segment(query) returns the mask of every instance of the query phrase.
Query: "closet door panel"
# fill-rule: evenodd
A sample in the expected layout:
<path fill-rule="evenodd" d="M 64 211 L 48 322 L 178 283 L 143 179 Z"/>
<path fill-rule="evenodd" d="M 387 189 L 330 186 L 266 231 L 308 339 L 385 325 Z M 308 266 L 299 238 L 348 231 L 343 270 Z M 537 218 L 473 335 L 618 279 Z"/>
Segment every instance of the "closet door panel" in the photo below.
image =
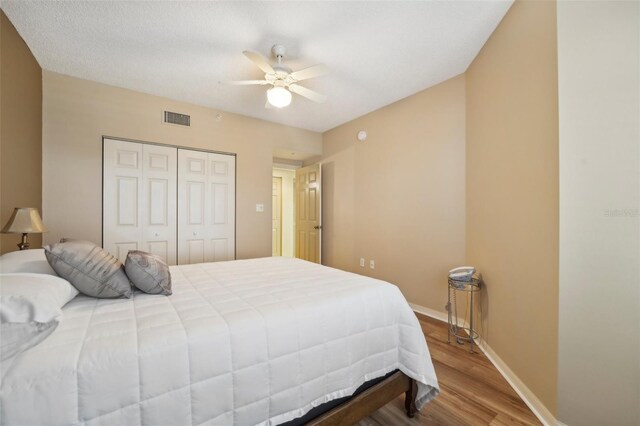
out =
<path fill-rule="evenodd" d="M 185 209 L 186 207 L 186 217 L 189 225 L 204 227 L 205 225 L 204 221 L 205 203 L 205 182 L 196 182 L 190 181 L 186 183 L 186 193 L 187 199 Z"/>
<path fill-rule="evenodd" d="M 212 223 L 216 225 L 223 225 L 227 223 L 228 203 L 228 195 L 227 184 L 219 183 L 213 183 L 211 186 L 212 208 Z"/>
<path fill-rule="evenodd" d="M 115 242 L 115 249 L 108 249 L 105 247 L 109 253 L 114 255 L 117 258 L 123 263 L 126 261 L 126 258 L 129 251 L 136 250 L 140 249 L 139 242 Z"/>
<path fill-rule="evenodd" d="M 201 239 L 189 239 L 187 246 L 186 261 L 183 263 L 192 264 L 197 263 L 201 263 L 205 262 L 205 241 Z"/>
<path fill-rule="evenodd" d="M 139 178 L 134 176 L 116 176 L 116 185 L 115 196 L 117 211 L 117 215 L 116 224 L 119 226 L 131 226 L 136 227 L 138 224 L 138 218 Z"/>
<path fill-rule="evenodd" d="M 213 261 L 233 260 L 233 258 L 230 254 L 230 246 L 229 248 L 230 239 L 226 238 L 222 238 L 218 239 L 213 239 L 211 248 L 212 252 Z"/>
<path fill-rule="evenodd" d="M 209 207 L 207 215 L 209 244 L 207 261 L 222 261 L 235 259 L 235 156 L 213 153 L 208 153 L 209 177 Z"/>
<path fill-rule="evenodd" d="M 235 259 L 235 156 L 178 149 L 178 264 L 231 260 Z"/>
<path fill-rule="evenodd" d="M 200 263 L 207 260 L 206 251 L 207 227 L 206 219 L 207 193 L 206 188 L 208 183 L 206 167 L 207 159 L 207 153 L 202 152 L 178 149 L 178 264 Z"/>
<path fill-rule="evenodd" d="M 177 148 L 171 147 L 143 144 L 143 193 L 140 202 L 143 220 L 143 231 L 142 250 L 158 255 L 169 265 L 176 265 L 177 259 Z"/>
<path fill-rule="evenodd" d="M 122 261 L 126 260 L 126 255 L 129 250 L 141 249 L 143 222 L 142 212 L 139 201 L 143 191 L 143 153 L 141 144 L 109 139 L 105 139 L 103 147 L 104 151 L 103 162 L 103 247 Z"/>
<path fill-rule="evenodd" d="M 146 180 L 148 192 L 149 207 L 147 224 L 150 226 L 167 226 L 169 223 L 170 209 L 171 209 L 169 197 L 170 186 L 174 186 L 169 181 L 169 179 L 159 179 L 155 178 Z"/>

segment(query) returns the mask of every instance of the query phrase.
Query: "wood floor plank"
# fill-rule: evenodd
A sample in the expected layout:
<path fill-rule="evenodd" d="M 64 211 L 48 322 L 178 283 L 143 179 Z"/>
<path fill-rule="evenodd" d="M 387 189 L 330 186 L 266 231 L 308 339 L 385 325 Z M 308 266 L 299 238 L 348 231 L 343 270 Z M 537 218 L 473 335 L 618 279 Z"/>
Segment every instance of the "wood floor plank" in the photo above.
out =
<path fill-rule="evenodd" d="M 392 408 L 394 409 L 383 410 L 379 410 L 370 417 L 382 425 L 405 425 L 407 420 L 413 421 L 417 419 L 415 418 L 411 419 L 406 416 L 404 409 L 404 396 L 397 398 L 386 406 L 388 408 Z"/>
<path fill-rule="evenodd" d="M 439 381 L 446 383 L 449 387 L 469 400 L 473 400 L 490 409 L 498 413 L 504 413 L 519 419 L 524 422 L 531 421 L 536 421 L 535 417 L 524 403 L 519 398 L 504 394 L 485 383 L 471 378 L 463 373 L 436 361 L 434 363 Z"/>
<path fill-rule="evenodd" d="M 469 354 L 466 350 L 462 355 L 456 351 L 451 349 L 451 345 L 444 343 L 431 341 L 429 344 L 429 349 L 433 360 L 443 363 L 455 369 L 463 372 L 474 379 L 483 381 L 489 383 L 494 387 L 503 392 L 514 396 L 518 396 L 513 389 L 493 365 L 482 360 L 483 355 L 479 353 Z"/>
<path fill-rule="evenodd" d="M 413 418 L 407 418 L 404 409 L 404 396 L 400 396 L 358 423 L 358 426 L 409 426 L 413 425 L 446 426 L 472 426 L 541 425 L 539 421 L 488 359 L 477 348 L 477 353 L 470 354 L 468 344 L 447 343 L 447 323 L 416 313 L 428 344 L 442 393 L 429 403 Z"/>
<path fill-rule="evenodd" d="M 446 385 L 441 383 L 441 394 L 433 401 L 433 405 L 429 404 L 423 408 L 422 412 L 426 414 L 434 410 L 438 411 L 445 410 L 448 414 L 448 420 L 456 419 L 455 424 L 470 425 L 488 425 L 496 416 L 498 413 L 482 405 L 475 401 L 471 400 L 450 388 Z"/>
<path fill-rule="evenodd" d="M 490 424 L 490 426 L 526 426 L 530 423 L 524 423 L 519 420 L 509 416 L 503 413 L 499 413 L 493 420 Z"/>

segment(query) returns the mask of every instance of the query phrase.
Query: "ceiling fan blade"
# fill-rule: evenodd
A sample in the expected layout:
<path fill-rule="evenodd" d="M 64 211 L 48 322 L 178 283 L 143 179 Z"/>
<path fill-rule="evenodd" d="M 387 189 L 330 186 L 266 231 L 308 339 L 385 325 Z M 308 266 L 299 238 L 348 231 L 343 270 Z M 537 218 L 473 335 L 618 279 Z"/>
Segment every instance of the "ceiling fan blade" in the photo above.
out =
<path fill-rule="evenodd" d="M 269 83 L 268 81 L 264 80 L 246 80 L 244 81 L 222 81 L 218 82 L 221 84 L 230 85 L 265 85 Z"/>
<path fill-rule="evenodd" d="M 329 70 L 327 66 L 323 64 L 319 64 L 291 73 L 290 76 L 296 81 L 300 81 L 311 78 L 322 76 L 328 74 Z"/>
<path fill-rule="evenodd" d="M 288 86 L 290 91 L 297 94 L 309 99 L 315 102 L 322 103 L 326 101 L 327 97 L 314 91 L 296 84 L 292 84 Z"/>
<path fill-rule="evenodd" d="M 264 72 L 267 74 L 274 74 L 275 72 L 271 65 L 268 62 L 266 58 L 259 54 L 251 51 L 243 51 L 243 54 L 247 57 L 257 66 Z"/>

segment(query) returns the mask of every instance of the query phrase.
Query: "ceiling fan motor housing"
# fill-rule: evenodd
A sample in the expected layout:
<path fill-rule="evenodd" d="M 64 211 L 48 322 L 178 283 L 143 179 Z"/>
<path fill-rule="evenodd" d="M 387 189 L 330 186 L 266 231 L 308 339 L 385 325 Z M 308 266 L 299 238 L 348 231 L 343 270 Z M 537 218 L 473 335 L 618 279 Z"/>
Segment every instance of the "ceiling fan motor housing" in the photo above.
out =
<path fill-rule="evenodd" d="M 286 51 L 286 50 L 285 46 L 279 44 L 275 44 L 277 45 L 272 46 L 272 52 L 274 56 L 278 59 L 280 59 L 284 58 Z"/>
<path fill-rule="evenodd" d="M 281 64 L 278 64 L 273 66 L 274 72 L 275 70 L 275 75 L 280 78 L 284 78 L 291 73 L 291 69 Z"/>

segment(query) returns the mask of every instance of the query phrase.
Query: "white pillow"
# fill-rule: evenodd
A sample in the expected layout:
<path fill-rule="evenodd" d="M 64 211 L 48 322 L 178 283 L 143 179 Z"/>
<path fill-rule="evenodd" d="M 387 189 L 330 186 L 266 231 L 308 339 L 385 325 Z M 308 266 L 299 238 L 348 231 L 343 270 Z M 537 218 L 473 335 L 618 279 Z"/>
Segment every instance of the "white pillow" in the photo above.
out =
<path fill-rule="evenodd" d="M 47 260 L 45 254 L 44 249 L 28 249 L 30 250 L 25 250 L 10 252 L 0 256 L 0 273 L 35 273 L 52 275 L 57 276 L 56 272 L 52 269 Z"/>
<path fill-rule="evenodd" d="M 29 273 L 13 273 L 0 275 L 0 361 L 8 363 L 18 354 L 38 344 L 51 334 L 57 326 L 62 316 L 61 308 L 78 294 L 77 290 L 67 281 L 59 277 L 45 274 Z"/>

